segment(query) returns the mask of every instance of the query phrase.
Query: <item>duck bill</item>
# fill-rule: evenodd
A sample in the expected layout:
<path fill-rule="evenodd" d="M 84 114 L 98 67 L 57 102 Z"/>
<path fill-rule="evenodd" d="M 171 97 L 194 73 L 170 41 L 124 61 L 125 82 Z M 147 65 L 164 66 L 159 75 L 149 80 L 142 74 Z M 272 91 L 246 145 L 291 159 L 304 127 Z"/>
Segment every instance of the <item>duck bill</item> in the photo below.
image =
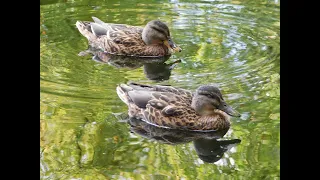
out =
<path fill-rule="evenodd" d="M 241 115 L 240 113 L 236 111 L 227 104 L 225 103 L 221 103 L 221 106 L 218 108 L 223 111 L 229 115 L 235 117 L 240 117 Z"/>
<path fill-rule="evenodd" d="M 168 48 L 173 50 L 175 52 L 180 52 L 183 50 L 178 46 L 170 39 L 169 40 L 165 40 L 164 43 L 164 45 L 168 47 Z"/>

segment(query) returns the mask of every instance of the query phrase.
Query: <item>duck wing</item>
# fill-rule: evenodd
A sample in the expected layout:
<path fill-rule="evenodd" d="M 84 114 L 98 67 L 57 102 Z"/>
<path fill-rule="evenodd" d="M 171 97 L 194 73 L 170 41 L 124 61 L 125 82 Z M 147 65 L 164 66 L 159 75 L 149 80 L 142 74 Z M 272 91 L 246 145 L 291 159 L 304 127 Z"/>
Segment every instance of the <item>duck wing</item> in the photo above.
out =
<path fill-rule="evenodd" d="M 148 85 L 131 82 L 131 83 L 127 84 L 134 89 L 139 90 L 155 91 L 158 92 L 166 92 L 175 93 L 173 94 L 184 96 L 186 98 L 192 99 L 193 93 L 191 91 L 180 88 L 178 88 L 168 85 Z"/>

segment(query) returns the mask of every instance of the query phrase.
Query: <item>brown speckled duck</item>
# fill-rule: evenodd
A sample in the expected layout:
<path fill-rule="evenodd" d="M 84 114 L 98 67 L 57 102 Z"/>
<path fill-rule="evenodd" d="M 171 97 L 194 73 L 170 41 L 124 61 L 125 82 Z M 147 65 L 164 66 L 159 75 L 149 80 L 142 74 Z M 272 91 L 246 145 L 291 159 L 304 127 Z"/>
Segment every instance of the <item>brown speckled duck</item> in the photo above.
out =
<path fill-rule="evenodd" d="M 203 85 L 198 88 L 195 93 L 187 90 L 170 86 L 153 85 L 145 85 L 134 83 L 127 84 L 121 84 L 116 88 L 118 95 L 122 101 L 128 105 L 128 116 L 138 118 L 155 125 L 168 128 L 190 130 L 194 131 L 217 130 L 228 129 L 230 126 L 230 117 L 227 115 L 239 117 L 241 115 L 234 110 L 225 102 L 219 89 L 212 85 Z"/>
<path fill-rule="evenodd" d="M 111 54 L 133 56 L 163 56 L 170 55 L 177 51 L 181 52 L 181 48 L 176 45 L 171 38 L 170 35 L 169 29 L 166 24 L 158 20 L 154 20 L 147 23 L 145 27 L 132 26 L 123 24 L 117 24 L 105 23 L 97 18 L 92 16 L 94 22 L 77 21 L 76 26 L 82 35 L 88 39 L 90 45 L 94 47 L 102 50 L 107 53 Z"/>

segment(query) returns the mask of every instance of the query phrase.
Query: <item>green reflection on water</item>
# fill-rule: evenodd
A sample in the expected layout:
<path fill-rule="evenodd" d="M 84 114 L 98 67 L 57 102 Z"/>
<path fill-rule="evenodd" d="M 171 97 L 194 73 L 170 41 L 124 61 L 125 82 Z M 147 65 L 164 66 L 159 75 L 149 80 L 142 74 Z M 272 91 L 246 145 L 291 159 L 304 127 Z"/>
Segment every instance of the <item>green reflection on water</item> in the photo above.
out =
<path fill-rule="evenodd" d="M 161 179 L 279 179 L 280 119 L 280 86 L 280 46 L 279 2 L 275 1 L 165 1 L 59 1 L 41 1 L 40 12 L 40 161 L 40 174 L 42 179 L 69 179 L 73 178 L 92 179 Z M 228 103 L 242 113 L 242 118 L 233 118 L 231 128 L 225 137 L 229 139 L 241 139 L 241 143 L 223 155 L 221 159 L 213 164 L 204 163 L 198 156 L 192 143 L 169 145 L 150 140 L 129 132 L 129 125 L 119 121 L 114 113 L 126 112 L 127 108 L 116 95 L 115 86 L 128 81 L 155 84 L 155 83 L 168 84 L 194 90 L 201 84 L 210 83 L 218 83 Z M 106 22 L 131 24 L 143 26 L 150 20 L 159 18 L 167 23 L 175 42 L 181 46 L 184 51 L 174 54 L 167 62 L 182 60 L 172 71 L 169 79 L 161 82 L 156 82 L 147 78 L 143 68 L 129 69 L 116 67 L 91 60 L 91 56 L 78 56 L 79 52 L 87 49 L 87 41 L 77 30 L 74 23 L 78 20 L 91 20 L 91 16 L 98 17 Z"/>

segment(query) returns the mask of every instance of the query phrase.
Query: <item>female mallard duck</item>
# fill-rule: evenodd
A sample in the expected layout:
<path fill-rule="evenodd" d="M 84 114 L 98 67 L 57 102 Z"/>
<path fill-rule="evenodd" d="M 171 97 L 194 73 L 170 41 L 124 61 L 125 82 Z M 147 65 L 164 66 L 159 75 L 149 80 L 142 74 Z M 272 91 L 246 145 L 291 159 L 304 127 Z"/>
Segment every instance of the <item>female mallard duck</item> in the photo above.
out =
<path fill-rule="evenodd" d="M 176 45 L 171 38 L 170 35 L 169 29 L 166 24 L 158 20 L 154 20 L 147 23 L 147 24 L 144 28 L 142 27 L 119 24 L 104 23 L 104 22 L 95 17 L 92 17 L 95 22 L 89 22 L 77 21 L 76 25 L 81 34 L 87 38 L 91 46 L 101 49 L 107 53 L 120 55 L 139 56 L 163 56 L 170 55 L 176 51 L 181 51 L 181 48 Z"/>
<path fill-rule="evenodd" d="M 117 87 L 117 93 L 121 100 L 128 105 L 128 113 L 130 117 L 138 118 L 155 125 L 177 129 L 194 130 L 217 130 L 228 129 L 230 126 L 230 117 L 227 115 L 239 117 L 241 115 L 234 110 L 225 102 L 219 89 L 212 85 L 203 85 L 198 88 L 195 93 L 189 91 L 184 89 L 169 86 L 153 85 L 155 86 L 131 83 L 127 85 L 123 83 Z"/>

